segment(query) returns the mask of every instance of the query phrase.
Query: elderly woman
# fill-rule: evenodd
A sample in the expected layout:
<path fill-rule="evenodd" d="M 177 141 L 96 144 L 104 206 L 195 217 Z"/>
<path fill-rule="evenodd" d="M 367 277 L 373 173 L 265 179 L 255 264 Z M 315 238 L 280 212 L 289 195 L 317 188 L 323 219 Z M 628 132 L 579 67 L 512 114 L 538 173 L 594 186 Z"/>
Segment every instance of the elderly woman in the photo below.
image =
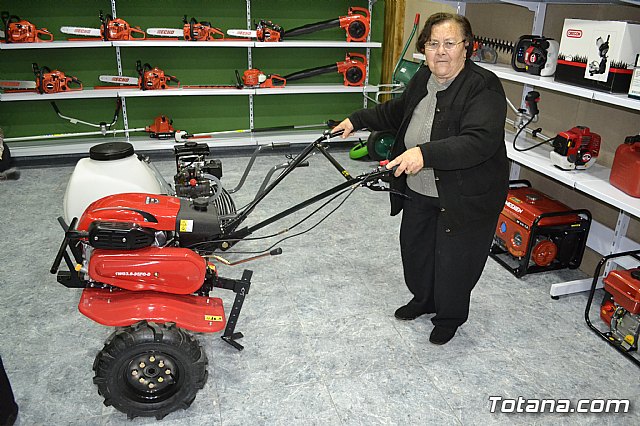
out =
<path fill-rule="evenodd" d="M 344 130 L 344 138 L 355 129 L 394 130 L 397 136 L 387 168 L 397 167 L 391 184 L 392 188 L 407 196 L 391 195 L 391 215 L 403 212 L 400 233 L 400 243 L 405 282 L 413 297 L 407 304 L 396 310 L 395 317 L 401 320 L 413 320 L 424 314 L 436 314 L 430 319 L 434 325 L 429 341 L 434 344 L 445 344 L 453 338 L 458 327 L 468 319 L 471 292 L 480 277 L 487 259 L 498 218 L 508 192 L 508 166 L 504 138 L 506 103 L 502 85 L 495 75 L 470 61 L 473 39 L 470 23 L 464 16 L 446 13 L 436 13 L 428 18 L 417 42 L 417 49 L 425 54 L 427 66 L 422 66 L 409 83 L 402 96 L 373 108 L 356 111 L 333 130 Z"/>

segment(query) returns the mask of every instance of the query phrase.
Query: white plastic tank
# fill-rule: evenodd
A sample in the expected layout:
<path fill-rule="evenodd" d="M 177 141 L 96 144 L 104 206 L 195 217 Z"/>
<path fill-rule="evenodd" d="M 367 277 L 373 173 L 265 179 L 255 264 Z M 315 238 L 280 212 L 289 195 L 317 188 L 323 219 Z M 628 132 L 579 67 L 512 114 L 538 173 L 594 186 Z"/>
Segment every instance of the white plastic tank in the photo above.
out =
<path fill-rule="evenodd" d="M 141 192 L 159 194 L 167 194 L 171 191 L 167 183 L 152 165 L 146 161 L 140 159 L 135 153 L 132 144 L 125 142 L 108 142 L 91 147 L 89 157 L 79 160 L 72 174 L 67 186 L 63 201 L 65 221 L 69 224 L 74 217 L 80 218 L 88 205 L 104 196 L 128 192 Z"/>

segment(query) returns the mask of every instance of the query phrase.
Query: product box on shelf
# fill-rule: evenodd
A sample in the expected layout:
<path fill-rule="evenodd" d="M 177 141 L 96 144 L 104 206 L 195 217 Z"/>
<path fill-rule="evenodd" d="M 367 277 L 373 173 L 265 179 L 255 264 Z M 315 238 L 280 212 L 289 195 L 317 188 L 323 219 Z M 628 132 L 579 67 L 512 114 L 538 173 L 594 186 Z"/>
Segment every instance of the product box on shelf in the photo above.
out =
<path fill-rule="evenodd" d="M 574 19 L 565 19 L 564 23 L 555 76 L 555 80 L 590 88 L 609 92 L 628 93 L 631 81 L 636 55 L 640 48 L 640 23 L 621 21 L 598 21 Z"/>
<path fill-rule="evenodd" d="M 640 54 L 636 55 L 635 65 L 630 86 L 628 94 L 629 97 L 640 100 Z"/>

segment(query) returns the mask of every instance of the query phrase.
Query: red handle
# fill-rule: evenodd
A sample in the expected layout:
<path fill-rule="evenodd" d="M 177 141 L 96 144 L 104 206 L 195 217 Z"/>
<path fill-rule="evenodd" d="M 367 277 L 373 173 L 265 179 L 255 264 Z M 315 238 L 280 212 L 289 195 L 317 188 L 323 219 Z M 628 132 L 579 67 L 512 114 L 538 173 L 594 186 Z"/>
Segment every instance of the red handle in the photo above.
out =
<path fill-rule="evenodd" d="M 419 23 L 420 18 L 420 14 L 418 13 L 417 13 L 414 20 L 414 26 L 417 26 Z"/>

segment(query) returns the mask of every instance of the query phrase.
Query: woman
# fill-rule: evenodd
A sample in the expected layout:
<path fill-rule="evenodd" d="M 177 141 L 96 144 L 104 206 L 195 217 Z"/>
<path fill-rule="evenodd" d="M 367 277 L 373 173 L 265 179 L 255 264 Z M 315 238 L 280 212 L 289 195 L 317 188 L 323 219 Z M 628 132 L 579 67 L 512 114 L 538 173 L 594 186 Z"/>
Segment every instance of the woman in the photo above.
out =
<path fill-rule="evenodd" d="M 506 116 L 506 103 L 503 89 L 498 77 L 468 60 L 472 52 L 473 36 L 469 21 L 463 16 L 445 13 L 436 13 L 428 18 L 417 42 L 417 49 L 425 54 L 427 67 L 421 67 L 409 83 L 402 96 L 373 108 L 356 111 L 333 130 L 344 130 L 343 137 L 347 137 L 354 129 L 393 130 L 397 133 L 388 168 L 397 167 L 391 186 L 409 198 L 391 195 L 391 214 L 396 215 L 403 209 L 400 242 L 405 282 L 414 297 L 407 304 L 396 310 L 395 317 L 401 320 L 412 320 L 424 314 L 435 313 L 431 320 L 434 325 L 429 342 L 442 345 L 451 340 L 458 329 L 468 318 L 470 295 L 484 268 L 499 215 L 508 192 L 508 166 L 504 138 L 504 123 Z"/>

